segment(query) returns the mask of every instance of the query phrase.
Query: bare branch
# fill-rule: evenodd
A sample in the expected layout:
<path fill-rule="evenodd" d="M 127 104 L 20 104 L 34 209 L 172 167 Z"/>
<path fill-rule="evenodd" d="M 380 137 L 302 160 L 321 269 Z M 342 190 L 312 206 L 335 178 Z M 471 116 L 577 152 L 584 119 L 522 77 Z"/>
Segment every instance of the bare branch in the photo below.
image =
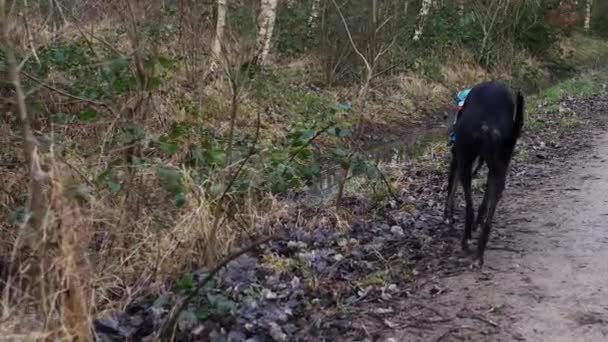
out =
<path fill-rule="evenodd" d="M 118 114 L 113 108 L 106 104 L 106 103 L 90 99 L 75 95 L 69 93 L 65 91 L 50 85 L 43 81 L 23 71 L 20 72 L 27 78 L 37 83 L 41 86 L 48 89 L 58 93 L 64 96 L 74 99 L 87 103 L 105 108 L 109 112 L 114 116 L 118 116 Z"/>
<path fill-rule="evenodd" d="M 345 18 L 340 8 L 336 2 L 337 1 L 333 0 L 332 1 L 334 5 L 337 10 L 342 22 L 345 29 L 350 42 L 356 54 L 361 58 L 365 65 L 367 69 L 368 73 L 372 74 L 372 67 L 365 56 L 361 53 L 353 39 L 352 35 Z"/>

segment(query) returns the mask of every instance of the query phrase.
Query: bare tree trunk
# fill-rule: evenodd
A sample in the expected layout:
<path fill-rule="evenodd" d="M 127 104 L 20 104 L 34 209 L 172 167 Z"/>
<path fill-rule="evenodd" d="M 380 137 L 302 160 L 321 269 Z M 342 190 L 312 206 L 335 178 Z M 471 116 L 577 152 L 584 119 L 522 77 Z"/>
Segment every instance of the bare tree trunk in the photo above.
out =
<path fill-rule="evenodd" d="M 423 0 L 421 8 L 419 13 L 418 26 L 416 30 L 415 31 L 413 38 L 414 41 L 419 41 L 421 38 L 424 31 L 424 27 L 430 11 L 432 4 L 432 0 Z"/>
<path fill-rule="evenodd" d="M 217 12 L 216 31 L 212 47 L 212 58 L 214 62 L 218 60 L 220 55 L 222 51 L 222 43 L 224 38 L 224 34 L 226 23 L 226 14 L 227 0 L 217 0 Z"/>
<path fill-rule="evenodd" d="M 459 0 L 458 3 L 458 15 L 460 16 L 464 15 L 465 5 L 465 1 L 463 0 Z"/>
<path fill-rule="evenodd" d="M 260 14 L 258 18 L 258 34 L 256 48 L 256 54 L 254 58 L 255 64 L 262 65 L 266 63 L 267 56 L 269 54 L 276 16 L 276 11 L 278 3 L 278 0 L 261 0 L 261 7 Z"/>
<path fill-rule="evenodd" d="M 378 14 L 378 0 L 372 0 L 371 3 L 372 8 L 371 9 L 371 27 L 369 40 L 369 49 L 368 58 L 373 59 L 376 54 L 377 50 L 377 46 Z"/>
<path fill-rule="evenodd" d="M 317 24 L 317 18 L 319 17 L 320 7 L 320 0 L 313 0 L 311 8 L 311 12 L 309 17 L 308 19 L 308 23 L 311 28 L 316 28 Z"/>
<path fill-rule="evenodd" d="M 587 0 L 586 3 L 585 11 L 584 26 L 585 31 L 589 31 L 591 26 L 592 9 L 593 1 L 594 0 Z"/>
<path fill-rule="evenodd" d="M 5 0 L 0 0 L 0 23 L 2 31 L 2 46 L 6 59 L 6 66 L 10 83 L 13 85 L 15 92 L 15 100 L 22 127 L 22 132 L 24 144 L 24 158 L 27 162 L 30 174 L 30 196 L 28 200 L 28 211 L 26 217 L 28 220 L 26 227 L 25 238 L 26 246 L 34 241 L 30 239 L 36 239 L 36 235 L 40 233 L 46 213 L 47 206 L 45 196 L 44 189 L 48 176 L 41 168 L 38 156 L 36 140 L 32 131 L 25 101 L 25 95 L 20 81 L 19 72 L 19 66 L 11 43 L 9 30 L 9 15 L 7 11 Z"/>
<path fill-rule="evenodd" d="M 57 203 L 58 201 L 50 201 L 46 189 L 51 177 L 41 166 L 37 143 L 31 127 L 31 123 L 26 104 L 26 96 L 20 80 L 20 70 L 10 36 L 10 19 L 15 16 L 6 8 L 6 0 L 0 0 L 0 21 L 1 47 L 5 57 L 5 66 L 10 83 L 14 88 L 17 111 L 22 125 L 24 159 L 27 161 L 29 170 L 29 195 L 21 242 L 16 242 L 15 250 L 20 254 L 13 260 L 17 265 L 10 265 L 13 269 L 26 268 L 31 284 L 31 295 L 40 307 L 46 323 L 50 328 L 59 327 L 46 340 L 56 340 L 63 335 L 69 335 L 71 341 L 93 341 L 88 316 L 87 298 L 75 260 L 81 257 L 75 253 L 74 241 L 59 230 L 67 226 L 51 227 L 47 226 L 47 218 L 50 202 Z M 72 225 L 67 225 L 68 229 L 73 229 Z M 18 265 L 26 260 L 26 265 Z M 10 283 L 11 274 L 6 283 Z M 9 291 L 11 286 L 5 285 Z"/>

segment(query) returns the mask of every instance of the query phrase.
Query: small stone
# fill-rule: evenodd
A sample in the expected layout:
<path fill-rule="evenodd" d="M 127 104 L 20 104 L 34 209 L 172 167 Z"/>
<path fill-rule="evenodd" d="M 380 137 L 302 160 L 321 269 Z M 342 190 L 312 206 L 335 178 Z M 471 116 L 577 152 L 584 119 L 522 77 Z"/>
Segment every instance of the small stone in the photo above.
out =
<path fill-rule="evenodd" d="M 343 260 L 344 258 L 345 257 L 341 254 L 335 254 L 333 257 L 334 261 L 339 262 Z"/>
<path fill-rule="evenodd" d="M 247 340 L 246 336 L 243 332 L 239 331 L 230 331 L 230 332 L 227 337 L 227 342 L 242 342 Z"/>
<path fill-rule="evenodd" d="M 195 336 L 197 336 L 201 335 L 205 328 L 204 325 L 200 324 L 192 330 L 191 334 Z M 236 342 L 235 340 L 234 342 Z"/>
<path fill-rule="evenodd" d="M 299 278 L 296 276 L 294 276 L 291 282 L 291 287 L 294 288 L 294 289 L 299 287 L 301 282 Z"/>
<path fill-rule="evenodd" d="M 268 300 L 273 300 L 278 298 L 277 294 L 274 292 L 268 289 L 264 289 L 262 292 L 263 297 Z"/>
<path fill-rule="evenodd" d="M 405 235 L 402 227 L 395 225 L 396 226 L 392 226 L 390 231 L 391 231 L 392 234 L 400 237 Z"/>
<path fill-rule="evenodd" d="M 287 245 L 289 248 L 296 249 L 303 249 L 307 247 L 307 243 L 306 243 L 302 241 L 289 241 Z"/>
<path fill-rule="evenodd" d="M 281 328 L 278 324 L 274 322 L 270 322 L 269 325 L 269 333 L 273 340 L 277 342 L 282 342 L 287 341 L 287 335 L 283 332 Z"/>

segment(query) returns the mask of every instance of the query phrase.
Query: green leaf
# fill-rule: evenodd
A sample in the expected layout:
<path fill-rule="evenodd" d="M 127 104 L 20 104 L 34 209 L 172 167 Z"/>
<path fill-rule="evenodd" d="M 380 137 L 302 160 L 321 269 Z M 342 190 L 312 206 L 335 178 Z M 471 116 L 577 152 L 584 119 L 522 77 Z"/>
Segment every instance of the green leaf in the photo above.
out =
<path fill-rule="evenodd" d="M 161 308 L 167 305 L 168 303 L 168 301 L 167 297 L 163 296 L 160 296 L 154 301 L 153 306 L 155 308 Z"/>
<path fill-rule="evenodd" d="M 210 280 L 204 285 L 203 289 L 208 290 L 214 289 L 216 286 L 217 285 L 215 280 Z M 204 278 L 203 276 L 202 278 Z"/>
<path fill-rule="evenodd" d="M 177 193 L 172 197 L 172 201 L 174 205 L 178 208 L 179 208 L 183 207 L 186 203 L 187 202 L 184 193 L 180 192 L 178 193 Z"/>
<path fill-rule="evenodd" d="M 25 213 L 25 207 L 23 206 L 17 206 L 9 212 L 8 218 L 8 222 L 12 225 L 15 225 L 23 220 Z"/>
<path fill-rule="evenodd" d="M 347 156 L 348 154 L 348 153 L 345 149 L 338 147 L 334 150 L 334 154 L 338 157 L 343 158 Z"/>
<path fill-rule="evenodd" d="M 168 57 L 162 56 L 158 56 L 157 58 L 158 64 L 164 68 L 169 69 L 173 68 L 175 64 L 175 61 L 172 59 Z"/>
<path fill-rule="evenodd" d="M 198 320 L 203 321 L 207 320 L 209 317 L 211 313 L 211 312 L 210 308 L 207 306 L 203 306 L 196 308 L 196 309 L 194 313 Z"/>
<path fill-rule="evenodd" d="M 207 159 L 207 163 L 211 165 L 218 165 L 223 163 L 225 159 L 225 152 L 221 149 L 216 148 L 209 150 L 206 154 Z"/>
<path fill-rule="evenodd" d="M 51 120 L 53 123 L 60 124 L 65 124 L 69 123 L 71 118 L 72 118 L 72 115 L 66 113 L 58 112 L 59 113 L 55 113 L 51 114 Z"/>
<path fill-rule="evenodd" d="M 221 195 L 224 189 L 224 185 L 220 183 L 214 183 L 216 184 L 212 184 L 209 188 L 210 193 L 215 196 Z"/>
<path fill-rule="evenodd" d="M 304 130 L 302 133 L 301 139 L 307 142 L 314 136 L 315 132 L 315 130 L 313 129 L 306 129 L 308 130 Z"/>
<path fill-rule="evenodd" d="M 116 193 L 120 191 L 121 189 L 121 184 L 113 181 L 107 181 L 107 185 L 111 193 Z"/>
<path fill-rule="evenodd" d="M 161 151 L 169 155 L 175 154 L 178 151 L 179 147 L 176 143 L 162 142 L 163 141 L 159 142 L 159 147 Z"/>
<path fill-rule="evenodd" d="M 365 161 L 360 158 L 355 158 L 352 163 L 351 168 L 353 175 L 357 175 L 356 176 L 364 174 L 366 171 L 366 166 Z"/>
<path fill-rule="evenodd" d="M 340 137 L 346 137 L 351 135 L 352 134 L 351 130 L 347 128 L 344 128 L 340 130 L 337 135 Z"/>
<path fill-rule="evenodd" d="M 128 58 L 122 56 L 117 58 L 113 59 L 110 65 L 110 69 L 112 73 L 117 74 L 121 73 L 124 70 L 129 67 L 129 62 Z"/>
<path fill-rule="evenodd" d="M 94 109 L 90 107 L 85 108 L 79 112 L 79 119 L 86 122 L 95 120 L 100 114 L 99 112 Z"/>
<path fill-rule="evenodd" d="M 296 157 L 301 160 L 307 160 L 312 157 L 313 153 L 311 150 L 306 148 L 302 148 L 297 152 Z"/>
<path fill-rule="evenodd" d="M 92 196 L 92 188 L 87 185 L 88 184 L 83 184 L 81 183 L 71 188 L 71 192 L 74 197 L 81 200 L 88 201 Z"/>
<path fill-rule="evenodd" d="M 336 104 L 336 109 L 340 110 L 341 111 L 347 111 L 351 109 L 352 108 L 352 104 L 349 102 L 341 102 Z"/>
<path fill-rule="evenodd" d="M 189 310 L 185 310 L 180 313 L 178 320 L 183 321 L 197 322 L 198 320 L 198 319 L 197 315 L 193 312 Z"/>
<path fill-rule="evenodd" d="M 223 316 L 229 314 L 236 307 L 236 303 L 233 301 L 220 294 L 215 295 L 207 292 L 207 298 L 209 302 L 213 308 L 218 314 Z"/>
<path fill-rule="evenodd" d="M 178 280 L 176 284 L 176 288 L 178 291 L 182 291 L 187 292 L 193 289 L 194 285 L 194 278 L 193 274 L 190 273 L 185 275 L 180 279 Z"/>

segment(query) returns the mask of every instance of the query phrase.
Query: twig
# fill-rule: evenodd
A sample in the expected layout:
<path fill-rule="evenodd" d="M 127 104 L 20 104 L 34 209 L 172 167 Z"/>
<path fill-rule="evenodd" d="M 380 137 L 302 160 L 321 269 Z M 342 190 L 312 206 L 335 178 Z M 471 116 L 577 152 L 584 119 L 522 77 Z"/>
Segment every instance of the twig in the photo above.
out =
<path fill-rule="evenodd" d="M 359 56 L 364 63 L 369 73 L 372 74 L 372 67 L 365 56 L 360 52 L 355 43 L 345 18 L 339 6 L 336 2 L 337 1 L 333 0 L 332 1 L 340 17 L 347 34 L 347 35 L 355 53 Z"/>
<path fill-rule="evenodd" d="M 26 33 L 28 39 L 28 43 L 31 53 L 31 54 L 39 65 L 41 64 L 40 58 L 38 56 L 33 36 L 30 29 L 29 24 L 27 20 L 27 17 L 21 13 L 20 14 L 21 18 L 22 18 Z"/>
<path fill-rule="evenodd" d="M 157 340 L 162 341 L 167 340 L 173 332 L 176 323 L 180 313 L 184 310 L 193 298 L 198 295 L 208 282 L 212 280 L 219 272 L 222 269 L 232 261 L 249 252 L 261 245 L 275 239 L 275 236 L 271 236 L 250 245 L 231 255 L 225 259 L 219 264 L 184 298 L 181 303 L 177 304 L 170 314 L 170 315 L 165 324 L 161 328 L 157 336 Z"/>
<path fill-rule="evenodd" d="M 545 191 L 549 192 L 554 191 L 579 191 L 582 189 L 575 187 L 566 187 L 562 188 L 547 188 L 541 189 L 541 191 Z"/>
<path fill-rule="evenodd" d="M 297 150 L 291 154 L 290 158 L 287 160 L 287 164 L 288 163 L 292 162 L 303 149 L 311 145 L 313 141 L 317 139 L 320 135 L 324 133 L 332 127 L 334 126 L 334 123 L 330 123 L 330 124 L 314 134 L 308 141 Z M 286 172 L 284 171 L 283 175 Z"/>
<path fill-rule="evenodd" d="M 23 71 L 20 72 L 27 78 L 37 83 L 43 87 L 58 93 L 64 96 L 94 105 L 102 107 L 112 114 L 112 115 L 117 116 L 117 112 L 113 108 L 106 104 L 106 103 L 86 98 L 76 95 L 71 94 L 63 90 L 50 85 L 43 81 Z"/>
<path fill-rule="evenodd" d="M 521 253 L 524 251 L 512 248 L 507 247 L 495 246 L 488 246 L 487 249 L 490 250 L 497 250 L 509 252 L 517 253 Z"/>
<path fill-rule="evenodd" d="M 472 327 L 464 326 L 460 327 L 458 327 L 452 328 L 447 331 L 436 339 L 435 338 L 435 342 L 439 342 L 443 340 L 450 335 L 461 330 L 470 329 L 470 330 L 474 330 Z"/>
<path fill-rule="evenodd" d="M 490 320 L 485 318 L 480 315 L 472 315 L 474 316 L 470 316 L 469 318 L 478 320 L 491 326 L 496 328 L 500 328 L 500 326 L 496 323 Z"/>

